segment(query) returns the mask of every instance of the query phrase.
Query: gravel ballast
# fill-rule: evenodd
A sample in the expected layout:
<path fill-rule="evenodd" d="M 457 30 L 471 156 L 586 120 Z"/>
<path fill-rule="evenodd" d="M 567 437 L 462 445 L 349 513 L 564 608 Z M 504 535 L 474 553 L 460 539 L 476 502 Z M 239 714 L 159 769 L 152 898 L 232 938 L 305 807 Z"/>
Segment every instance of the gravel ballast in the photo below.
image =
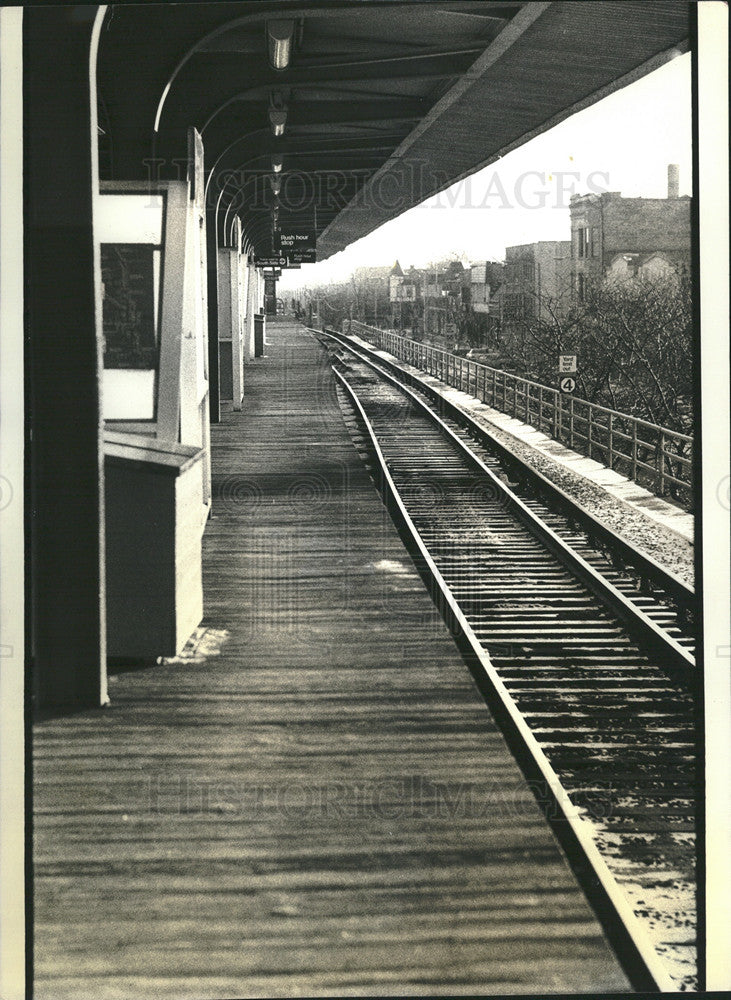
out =
<path fill-rule="evenodd" d="M 549 479 L 617 534 L 692 587 L 694 580 L 694 544 L 677 532 L 660 523 L 643 511 L 609 492 L 586 477 L 566 467 L 497 425 L 492 417 L 503 417 L 499 413 L 477 399 L 447 385 L 435 378 L 384 351 L 376 352 L 416 376 L 451 402 L 459 407 L 517 457 Z M 373 345 L 360 341 L 372 349 Z"/>

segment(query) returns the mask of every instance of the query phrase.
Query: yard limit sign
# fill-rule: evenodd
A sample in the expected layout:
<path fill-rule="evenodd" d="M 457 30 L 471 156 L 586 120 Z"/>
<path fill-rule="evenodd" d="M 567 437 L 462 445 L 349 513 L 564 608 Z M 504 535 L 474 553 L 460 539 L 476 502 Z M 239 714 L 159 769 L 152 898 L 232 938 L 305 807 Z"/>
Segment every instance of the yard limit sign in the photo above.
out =
<path fill-rule="evenodd" d="M 573 393 L 576 387 L 577 355 L 558 355 L 559 387 L 560 391 L 565 394 L 569 394 Z"/>

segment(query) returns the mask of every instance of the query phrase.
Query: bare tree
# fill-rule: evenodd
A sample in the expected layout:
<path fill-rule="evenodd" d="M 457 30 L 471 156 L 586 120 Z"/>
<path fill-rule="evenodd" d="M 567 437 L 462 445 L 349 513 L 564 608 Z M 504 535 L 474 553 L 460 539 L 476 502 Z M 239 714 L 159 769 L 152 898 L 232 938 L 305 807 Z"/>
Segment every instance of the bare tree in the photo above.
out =
<path fill-rule="evenodd" d="M 549 384 L 556 382 L 558 354 L 578 354 L 577 392 L 583 398 L 685 433 L 692 433 L 693 355 L 693 319 L 690 281 L 685 274 L 607 282 L 587 289 L 585 301 L 564 312 L 559 303 L 543 298 L 537 318 L 513 320 L 503 339 L 502 350 L 506 367 L 525 377 Z"/>

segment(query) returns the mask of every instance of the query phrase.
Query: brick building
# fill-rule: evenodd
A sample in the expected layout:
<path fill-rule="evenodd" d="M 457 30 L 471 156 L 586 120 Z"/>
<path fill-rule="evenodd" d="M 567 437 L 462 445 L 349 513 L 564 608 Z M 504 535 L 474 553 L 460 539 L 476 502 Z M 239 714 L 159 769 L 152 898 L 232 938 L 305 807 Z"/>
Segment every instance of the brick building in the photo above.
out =
<path fill-rule="evenodd" d="M 506 260 L 499 297 L 502 329 L 507 331 L 514 322 L 541 319 L 549 321 L 553 310 L 565 311 L 569 303 L 571 287 L 571 245 L 569 241 L 541 241 L 539 242 L 506 248 Z"/>
<path fill-rule="evenodd" d="M 488 314 L 499 319 L 499 302 L 498 293 L 503 281 L 504 263 L 491 261 L 473 263 L 470 268 L 470 303 L 475 313 Z"/>
<path fill-rule="evenodd" d="M 672 164 L 668 168 L 668 198 L 625 198 L 618 192 L 573 196 L 570 203 L 571 225 L 571 252 L 572 294 L 574 301 L 582 301 L 589 284 L 599 282 L 606 277 L 628 277 L 644 274 L 677 272 L 690 266 L 691 248 L 691 199 L 687 196 L 678 197 L 678 168 Z"/>

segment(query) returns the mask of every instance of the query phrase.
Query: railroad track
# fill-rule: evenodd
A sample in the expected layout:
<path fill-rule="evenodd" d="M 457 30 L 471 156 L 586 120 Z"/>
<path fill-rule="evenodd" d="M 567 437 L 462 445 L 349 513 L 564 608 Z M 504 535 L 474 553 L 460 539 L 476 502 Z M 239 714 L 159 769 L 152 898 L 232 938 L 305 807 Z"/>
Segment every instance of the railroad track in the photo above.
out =
<path fill-rule="evenodd" d="M 395 366 L 342 336 L 329 333 L 321 337 L 335 355 L 334 366 L 354 437 L 371 462 L 375 479 L 405 536 L 444 616 L 467 655 L 477 681 L 540 799 L 633 984 L 640 989 L 679 990 L 697 988 L 695 937 L 695 831 L 698 779 L 696 760 L 696 673 L 693 652 L 693 593 L 625 542 L 603 533 L 562 494 L 557 497 L 490 445 L 483 431 L 476 435 L 459 414 L 438 414 Z"/>

